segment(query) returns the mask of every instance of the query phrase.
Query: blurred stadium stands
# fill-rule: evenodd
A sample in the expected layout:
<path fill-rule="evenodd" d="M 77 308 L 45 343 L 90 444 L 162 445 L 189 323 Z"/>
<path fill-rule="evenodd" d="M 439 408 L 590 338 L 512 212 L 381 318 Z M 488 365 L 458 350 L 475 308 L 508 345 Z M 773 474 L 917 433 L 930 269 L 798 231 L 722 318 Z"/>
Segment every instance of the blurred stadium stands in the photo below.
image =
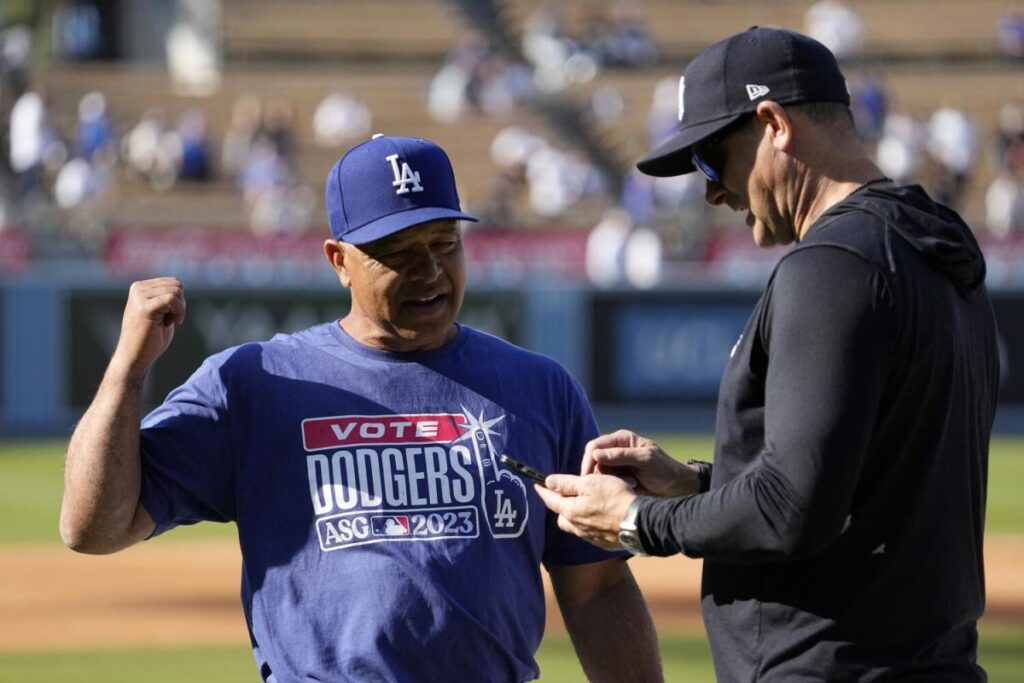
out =
<path fill-rule="evenodd" d="M 457 3 L 438 0 L 406 0 L 399 6 L 372 0 L 291 0 L 222 0 L 218 40 L 223 57 L 220 87 L 208 97 L 181 96 L 163 64 L 131 59 L 77 60 L 39 59 L 31 66 L 29 86 L 42 91 L 55 129 L 66 142 L 73 139 L 77 103 L 93 89 L 105 94 L 117 137 L 124 136 L 148 109 L 159 107 L 171 125 L 185 109 L 199 106 L 207 117 L 215 162 L 229 124 L 233 105 L 243 95 L 287 100 L 294 113 L 295 168 L 299 179 L 314 190 L 317 200 L 309 223 L 314 229 L 324 223 L 319 195 L 323 175 L 344 147 L 324 148 L 314 143 L 311 123 L 316 105 L 331 91 L 343 91 L 363 102 L 373 114 L 373 131 L 416 134 L 433 139 L 449 149 L 460 178 L 464 203 L 472 210 L 483 210 L 493 189 L 497 170 L 489 152 L 494 135 L 510 124 L 523 124 L 544 135 L 546 121 L 527 105 L 493 115 L 470 112 L 451 123 L 433 121 L 427 114 L 426 95 L 430 82 L 455 44 L 473 31 L 462 22 Z M 1016 4 L 1005 0 L 864 0 L 852 3 L 864 23 L 864 50 L 845 64 L 851 80 L 866 72 L 881 76 L 891 108 L 898 108 L 922 120 L 944 105 L 962 110 L 976 123 L 982 143 L 968 181 L 962 209 L 976 227 L 984 222 L 984 193 L 997 168 L 990 149 L 1002 104 L 1024 101 L 1024 62 L 1001 55 L 996 38 L 996 22 Z M 578 33 L 595 13 L 616 11 L 625 5 L 641 20 L 657 46 L 657 63 L 643 68 L 605 67 L 591 81 L 565 88 L 559 95 L 582 102 L 600 88 L 621 96 L 622 114 L 594 124 L 626 165 L 648 148 L 647 119 L 655 86 L 663 77 L 677 78 L 689 57 L 710 41 L 756 22 L 802 29 L 809 0 L 728 0 L 723 2 L 648 0 L 625 3 L 609 0 L 561 2 L 566 31 Z M 170 221 L 201 225 L 240 227 L 248 223 L 242 199 L 231 181 L 220 171 L 209 185 L 179 184 L 171 192 L 157 193 L 118 174 L 114 197 L 99 212 L 105 225 L 166 225 Z M 528 207 L 516 212 L 517 225 L 591 227 L 618 198 L 598 194 L 555 215 L 538 215 Z M 515 32 L 540 2 L 509 2 L 503 4 Z M 121 2 L 98 3 L 108 13 L 124 12 Z M 925 164 L 919 178 L 928 185 L 931 170 Z M 46 27 L 48 16 L 36 14 L 37 26 Z M 37 30 L 37 40 L 45 40 L 45 31 Z M 47 54 L 44 45 L 33 54 Z"/>

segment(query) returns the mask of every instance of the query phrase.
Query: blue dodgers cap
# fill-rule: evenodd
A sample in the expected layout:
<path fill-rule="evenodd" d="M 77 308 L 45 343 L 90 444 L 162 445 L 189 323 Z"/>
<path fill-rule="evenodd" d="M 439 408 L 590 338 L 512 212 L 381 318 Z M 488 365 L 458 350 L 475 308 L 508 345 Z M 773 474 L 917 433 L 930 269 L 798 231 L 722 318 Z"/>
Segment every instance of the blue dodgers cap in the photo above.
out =
<path fill-rule="evenodd" d="M 417 138 L 384 136 L 379 134 L 351 149 L 336 162 L 327 177 L 325 194 L 328 219 L 332 237 L 359 246 L 420 224 L 441 219 L 459 219 L 477 222 L 478 218 L 461 211 L 453 170 L 447 154 L 435 143 Z"/>
<path fill-rule="evenodd" d="M 833 54 L 821 43 L 807 36 L 787 30 L 754 26 L 747 30 L 719 41 L 698 54 L 687 67 L 679 86 L 679 124 L 676 135 L 637 163 L 638 169 L 648 175 L 662 177 L 686 174 L 695 171 L 691 158 L 693 146 L 731 125 L 747 114 L 754 112 L 761 101 L 769 100 L 782 104 L 812 101 L 850 102 L 846 81 Z"/>

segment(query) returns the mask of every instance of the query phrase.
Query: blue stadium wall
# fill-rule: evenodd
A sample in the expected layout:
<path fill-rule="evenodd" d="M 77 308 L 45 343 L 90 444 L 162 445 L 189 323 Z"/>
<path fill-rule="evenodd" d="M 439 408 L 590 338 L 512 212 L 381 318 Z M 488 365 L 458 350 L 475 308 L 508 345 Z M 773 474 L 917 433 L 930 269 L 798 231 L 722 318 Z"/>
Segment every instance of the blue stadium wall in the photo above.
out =
<path fill-rule="evenodd" d="M 714 289 L 638 291 L 603 291 L 567 286 L 536 284 L 519 289 L 471 288 L 461 316 L 462 321 L 557 359 L 585 384 L 604 431 L 624 427 L 662 431 L 707 431 L 712 430 L 718 377 L 757 297 L 757 291 Z M 0 436 L 67 435 L 93 395 L 117 338 L 128 283 L 86 273 L 34 274 L 0 283 Z M 146 385 L 145 402 L 152 407 L 188 376 L 208 354 L 247 341 L 268 339 L 278 331 L 293 331 L 342 316 L 348 307 L 346 293 L 330 282 L 296 288 L 187 285 L 188 317 L 165 356 L 157 362 Z M 993 293 L 1000 328 L 1003 375 L 997 431 L 1024 432 L 1024 290 Z"/>

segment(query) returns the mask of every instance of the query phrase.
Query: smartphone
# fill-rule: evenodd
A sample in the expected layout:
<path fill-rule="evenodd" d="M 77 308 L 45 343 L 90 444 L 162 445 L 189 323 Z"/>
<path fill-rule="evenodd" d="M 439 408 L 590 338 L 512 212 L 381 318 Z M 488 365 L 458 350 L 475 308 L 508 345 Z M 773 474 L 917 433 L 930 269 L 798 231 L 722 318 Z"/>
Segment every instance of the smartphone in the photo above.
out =
<path fill-rule="evenodd" d="M 499 457 L 499 461 L 507 467 L 518 473 L 530 478 L 543 485 L 546 478 L 546 475 L 537 470 L 502 453 Z"/>

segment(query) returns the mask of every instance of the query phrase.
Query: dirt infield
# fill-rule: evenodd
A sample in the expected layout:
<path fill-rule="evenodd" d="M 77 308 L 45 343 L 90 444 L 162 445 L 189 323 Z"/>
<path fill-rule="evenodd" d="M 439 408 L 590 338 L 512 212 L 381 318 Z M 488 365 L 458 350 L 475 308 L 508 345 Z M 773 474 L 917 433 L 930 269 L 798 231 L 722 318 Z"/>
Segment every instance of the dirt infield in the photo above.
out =
<path fill-rule="evenodd" d="M 171 540 L 144 545 L 115 556 L 91 557 L 78 555 L 57 546 L 0 546 L 0 651 L 34 651 L 74 648 L 188 645 L 245 645 L 248 640 L 238 597 L 240 557 L 233 541 L 177 542 Z M 648 600 L 660 632 L 701 630 L 698 596 L 700 562 L 678 557 L 665 559 L 637 558 L 632 561 L 633 570 Z M 1024 537 L 991 536 L 986 542 L 986 566 L 988 589 L 987 622 L 1024 627 Z M 549 593 L 549 628 L 563 628 Z"/>

